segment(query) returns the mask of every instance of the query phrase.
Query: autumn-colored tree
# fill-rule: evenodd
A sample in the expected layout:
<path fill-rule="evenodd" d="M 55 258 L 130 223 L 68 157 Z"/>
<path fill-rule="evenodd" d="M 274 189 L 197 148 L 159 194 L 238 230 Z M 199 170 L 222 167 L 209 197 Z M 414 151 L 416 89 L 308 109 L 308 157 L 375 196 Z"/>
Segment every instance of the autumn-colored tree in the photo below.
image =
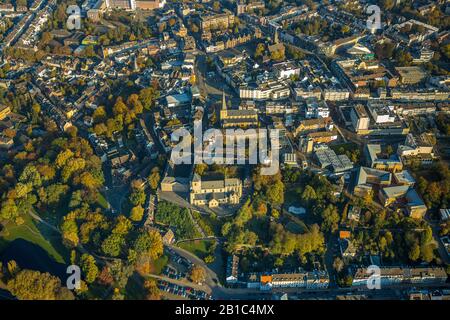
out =
<path fill-rule="evenodd" d="M 112 231 L 113 234 L 126 235 L 130 230 L 132 226 L 131 221 L 126 218 L 125 216 L 121 215 L 117 217 L 116 224 Z"/>
<path fill-rule="evenodd" d="M 194 282 L 199 284 L 203 283 L 206 279 L 206 272 L 202 267 L 195 265 L 194 265 L 191 270 L 190 273 L 190 279 Z"/>
<path fill-rule="evenodd" d="M 421 246 L 421 256 L 422 260 L 428 263 L 432 262 L 432 261 L 434 258 L 434 253 L 435 245 L 432 243 Z"/>
<path fill-rule="evenodd" d="M 157 188 L 161 177 L 160 176 L 159 168 L 158 167 L 154 167 L 156 168 L 153 168 L 150 175 L 148 179 L 149 185 L 152 190 L 156 190 Z"/>
<path fill-rule="evenodd" d="M 175 25 L 176 21 L 177 20 L 173 17 L 172 16 L 169 20 L 169 24 L 171 28 L 172 27 Z"/>
<path fill-rule="evenodd" d="M 301 196 L 301 200 L 308 206 L 311 206 L 317 198 L 317 195 L 313 187 L 309 185 L 306 185 L 305 190 L 304 188 L 303 192 Z"/>
<path fill-rule="evenodd" d="M 161 299 L 161 295 L 158 287 L 155 280 L 151 279 L 144 281 L 144 287 L 147 291 L 147 297 L 146 295 L 147 300 L 159 300 Z"/>
<path fill-rule="evenodd" d="M 139 98 L 142 104 L 145 109 L 150 110 L 153 106 L 155 101 L 159 96 L 159 91 L 152 86 L 147 88 L 142 89 L 139 93 Z"/>
<path fill-rule="evenodd" d="M 104 106 L 100 106 L 93 112 L 92 117 L 95 124 L 103 122 L 106 120 L 107 116 Z"/>
<path fill-rule="evenodd" d="M 119 234 L 112 233 L 103 241 L 101 246 L 102 252 L 110 256 L 115 257 L 119 256 L 122 250 L 122 248 L 125 244 L 125 239 L 123 235 Z"/>
<path fill-rule="evenodd" d="M 135 114 L 141 114 L 143 111 L 143 106 L 139 98 L 139 95 L 137 94 L 132 94 L 128 97 L 127 101 L 127 105 L 132 108 Z"/>
<path fill-rule="evenodd" d="M 272 217 L 276 219 L 278 219 L 280 215 L 280 212 L 276 209 L 272 209 L 271 212 Z"/>
<path fill-rule="evenodd" d="M 284 201 L 284 185 L 282 181 L 278 180 L 272 185 L 267 188 L 267 198 L 269 202 L 275 205 L 279 205 L 283 203 Z"/>
<path fill-rule="evenodd" d="M 94 282 L 98 275 L 99 270 L 96 264 L 95 258 L 91 255 L 87 254 L 83 254 L 81 258 L 81 268 L 84 274 L 84 278 L 87 283 L 91 283 Z"/>
<path fill-rule="evenodd" d="M 93 190 L 99 188 L 101 185 L 103 183 L 96 178 L 89 172 L 83 172 L 79 177 L 80 184 L 87 189 L 89 189 Z"/>
<path fill-rule="evenodd" d="M 213 10 L 217 12 L 220 10 L 221 6 L 220 7 L 220 2 L 218 1 L 214 1 L 213 4 Z"/>
<path fill-rule="evenodd" d="M 330 204 L 322 211 L 322 216 L 323 220 L 322 225 L 322 229 L 326 231 L 334 232 L 338 229 L 338 225 L 340 218 L 340 217 L 337 211 L 336 207 Z"/>
<path fill-rule="evenodd" d="M 107 133 L 108 129 L 107 125 L 106 125 L 103 123 L 98 123 L 100 124 L 96 124 L 93 129 L 95 134 L 98 136 L 101 136 Z"/>
<path fill-rule="evenodd" d="M 7 220 L 12 220 L 18 217 L 19 213 L 18 207 L 16 205 L 15 201 L 12 199 L 8 199 L 2 203 L 0 211 L 0 218 Z"/>
<path fill-rule="evenodd" d="M 34 103 L 32 106 L 32 123 L 37 123 L 39 115 L 41 111 L 41 107 L 38 103 Z"/>
<path fill-rule="evenodd" d="M 198 175 L 202 176 L 204 172 L 208 169 L 208 165 L 205 163 L 199 163 L 201 164 L 196 164 L 195 167 L 195 173 L 200 174 Z"/>
<path fill-rule="evenodd" d="M 139 235 L 134 244 L 134 249 L 142 260 L 154 260 L 161 256 L 163 252 L 163 245 L 162 238 L 159 232 L 155 230 L 149 230 L 151 231 L 144 232 Z"/>
<path fill-rule="evenodd" d="M 51 166 L 46 164 L 39 164 L 41 165 L 37 165 L 36 167 L 43 181 L 47 181 L 51 180 L 55 177 L 56 173 L 55 169 Z"/>
<path fill-rule="evenodd" d="M 62 151 L 58 154 L 56 158 L 55 163 L 58 168 L 60 168 L 64 167 L 64 166 L 68 160 L 74 156 L 74 153 L 69 149 L 65 149 L 67 150 Z"/>
<path fill-rule="evenodd" d="M 257 208 L 257 212 L 258 214 L 263 216 L 266 215 L 268 210 L 267 207 L 266 203 L 262 202 L 258 204 Z"/>
<path fill-rule="evenodd" d="M 144 205 L 146 199 L 146 195 L 143 189 L 138 189 L 136 190 L 135 190 L 131 193 L 129 198 L 130 202 L 133 206 L 140 206 Z"/>
<path fill-rule="evenodd" d="M 7 137 L 10 138 L 14 138 L 16 136 L 17 132 L 16 130 L 8 128 L 7 128 L 3 130 L 3 134 Z"/>
<path fill-rule="evenodd" d="M 75 220 L 71 219 L 66 216 L 64 219 L 63 223 L 61 224 L 62 238 L 64 244 L 69 247 L 77 247 L 80 241 L 78 234 L 78 226 Z"/>
<path fill-rule="evenodd" d="M 67 289 L 62 287 L 60 279 L 47 273 L 40 273 L 39 271 L 27 270 L 22 270 L 13 278 L 7 282 L 7 289 L 20 300 L 49 300 L 70 299 L 74 299 L 73 295 Z"/>
<path fill-rule="evenodd" d="M 130 215 L 130 219 L 133 221 L 138 222 L 142 220 L 144 212 L 144 210 L 142 206 L 136 206 L 132 208 Z"/>
<path fill-rule="evenodd" d="M 333 268 L 339 273 L 343 270 L 344 266 L 344 263 L 342 259 L 338 257 L 337 256 L 334 260 L 333 264 Z"/>
<path fill-rule="evenodd" d="M 416 242 L 410 249 L 409 254 L 408 252 L 408 257 L 413 261 L 417 261 L 420 257 L 420 252 L 421 254 L 420 247 Z"/>
<path fill-rule="evenodd" d="M 7 264 L 7 268 L 8 272 L 11 277 L 15 277 L 16 275 L 20 270 L 20 269 L 15 260 L 9 260 Z"/>
<path fill-rule="evenodd" d="M 123 101 L 122 97 L 118 97 L 113 107 L 113 114 L 115 115 L 124 114 L 127 112 L 128 108 L 126 104 Z"/>
<path fill-rule="evenodd" d="M 125 298 L 125 297 L 121 292 L 119 288 L 115 288 L 113 294 L 113 295 L 111 299 L 114 300 L 124 300 Z"/>
<path fill-rule="evenodd" d="M 262 55 L 263 55 L 265 51 L 265 47 L 264 43 L 259 43 L 256 48 L 255 53 L 255 58 L 262 57 Z"/>

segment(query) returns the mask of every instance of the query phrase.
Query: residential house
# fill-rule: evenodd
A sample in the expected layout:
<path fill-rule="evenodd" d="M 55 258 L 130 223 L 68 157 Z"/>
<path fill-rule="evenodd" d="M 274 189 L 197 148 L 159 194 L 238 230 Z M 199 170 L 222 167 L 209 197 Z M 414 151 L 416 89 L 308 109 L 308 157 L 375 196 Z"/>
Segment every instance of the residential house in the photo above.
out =
<path fill-rule="evenodd" d="M 446 282 L 447 278 L 447 274 L 444 268 L 432 267 L 382 267 L 380 276 L 380 286 L 386 285 L 384 286 L 399 284 L 441 284 Z M 365 268 L 358 268 L 354 274 L 352 286 L 366 286 L 372 274 Z"/>

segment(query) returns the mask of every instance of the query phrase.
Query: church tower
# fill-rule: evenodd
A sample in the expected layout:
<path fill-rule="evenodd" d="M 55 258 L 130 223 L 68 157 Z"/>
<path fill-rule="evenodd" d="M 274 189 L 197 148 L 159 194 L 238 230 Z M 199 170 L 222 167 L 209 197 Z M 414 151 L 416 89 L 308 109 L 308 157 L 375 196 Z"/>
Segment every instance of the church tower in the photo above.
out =
<path fill-rule="evenodd" d="M 279 37 L 278 28 L 276 28 L 274 32 L 274 41 L 273 39 L 274 44 L 278 44 L 279 42 Z"/>
<path fill-rule="evenodd" d="M 201 177 L 196 173 L 194 173 L 193 176 L 191 184 L 191 188 L 194 193 L 199 193 L 201 190 Z"/>
<path fill-rule="evenodd" d="M 226 99 L 224 91 L 223 90 L 222 105 L 220 112 L 220 119 L 221 121 L 227 118 L 227 110 Z"/>

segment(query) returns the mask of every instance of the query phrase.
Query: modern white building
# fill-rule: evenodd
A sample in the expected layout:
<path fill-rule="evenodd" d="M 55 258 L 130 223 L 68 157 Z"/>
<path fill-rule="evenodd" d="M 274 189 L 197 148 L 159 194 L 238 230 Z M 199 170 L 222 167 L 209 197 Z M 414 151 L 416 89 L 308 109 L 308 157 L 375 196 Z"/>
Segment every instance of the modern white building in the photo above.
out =
<path fill-rule="evenodd" d="M 280 80 L 283 79 L 291 78 L 293 76 L 300 75 L 300 67 L 299 67 L 292 61 L 287 61 L 279 63 L 273 65 L 273 69 L 274 69 L 276 74 Z"/>
<path fill-rule="evenodd" d="M 394 108 L 386 105 L 385 104 L 369 103 L 368 105 L 368 109 L 373 119 L 376 124 L 388 123 L 392 123 L 396 120 L 396 116 L 394 112 Z"/>
<path fill-rule="evenodd" d="M 239 88 L 239 95 L 241 99 L 266 100 L 270 99 L 277 100 L 287 98 L 290 96 L 290 91 L 289 87 L 286 83 L 279 81 L 269 81 L 257 84 L 255 83 L 244 85 Z"/>

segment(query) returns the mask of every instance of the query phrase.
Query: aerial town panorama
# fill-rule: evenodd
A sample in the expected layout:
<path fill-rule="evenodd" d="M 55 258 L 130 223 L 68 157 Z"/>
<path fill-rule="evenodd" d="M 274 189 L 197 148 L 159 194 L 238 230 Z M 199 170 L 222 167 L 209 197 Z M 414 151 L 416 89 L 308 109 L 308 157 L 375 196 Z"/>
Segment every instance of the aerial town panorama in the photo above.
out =
<path fill-rule="evenodd" d="M 255 301 L 298 300 L 450 300 L 450 2 L 439 0 L 0 0 L 0 300 L 179 300 L 181 313 L 189 315 L 187 300 L 250 300 Z"/>

